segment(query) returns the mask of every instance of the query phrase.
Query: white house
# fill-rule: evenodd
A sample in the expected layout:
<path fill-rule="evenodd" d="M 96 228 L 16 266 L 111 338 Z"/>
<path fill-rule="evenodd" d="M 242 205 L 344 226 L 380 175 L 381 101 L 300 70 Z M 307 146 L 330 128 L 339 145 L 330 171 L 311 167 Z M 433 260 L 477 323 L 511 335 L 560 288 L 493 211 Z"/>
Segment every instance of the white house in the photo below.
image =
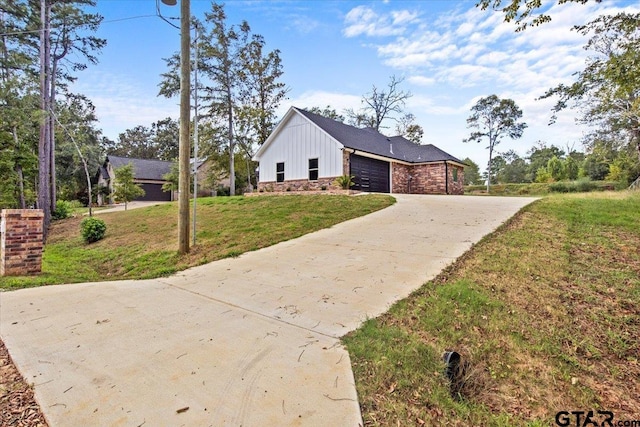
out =
<path fill-rule="evenodd" d="M 252 159 L 259 162 L 259 191 L 316 190 L 332 187 L 335 179 L 342 175 L 353 175 L 355 183 L 352 189 L 363 191 L 422 194 L 463 194 L 464 162 L 432 145 L 418 145 L 400 136 L 388 137 L 371 128 L 357 128 L 292 106 Z"/>

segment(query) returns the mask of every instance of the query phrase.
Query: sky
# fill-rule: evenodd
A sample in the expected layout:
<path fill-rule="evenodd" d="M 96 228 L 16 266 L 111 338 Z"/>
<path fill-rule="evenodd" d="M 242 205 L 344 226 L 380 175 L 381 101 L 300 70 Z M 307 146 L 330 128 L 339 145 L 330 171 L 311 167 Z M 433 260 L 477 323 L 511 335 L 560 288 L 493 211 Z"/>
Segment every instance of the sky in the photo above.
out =
<path fill-rule="evenodd" d="M 572 30 L 573 26 L 587 23 L 601 14 L 614 14 L 621 11 L 640 12 L 638 1 L 620 0 L 589 1 L 586 5 L 548 3 L 552 22 L 516 33 L 514 23 L 504 23 L 502 13 L 477 9 L 474 0 L 373 1 L 331 0 L 284 1 L 270 0 L 248 1 L 231 0 L 224 3 L 230 25 L 246 20 L 254 33 L 264 36 L 268 50 L 280 49 L 288 95 L 277 112 L 280 118 L 292 106 L 303 108 L 330 106 L 340 112 L 347 108 L 360 109 L 362 95 L 371 91 L 373 85 L 384 88 L 392 75 L 404 79 L 400 89 L 413 93 L 406 103 L 406 111 L 413 113 L 424 130 L 423 143 L 435 145 L 460 159 L 470 158 L 484 169 L 488 159 L 486 144 L 462 142 L 472 131 L 465 126 L 472 107 L 480 98 L 495 94 L 502 98 L 512 98 L 523 111 L 523 119 L 529 126 L 519 140 L 503 139 L 496 149 L 499 153 L 514 149 L 521 157 L 540 142 L 564 148 L 582 149 L 581 141 L 589 127 L 576 123 L 579 111 L 563 111 L 554 125 L 548 125 L 554 100 L 536 100 L 548 89 L 560 83 L 572 83 L 574 73 L 583 70 L 588 53 L 583 48 L 588 38 Z M 108 39 L 98 63 L 79 73 L 73 90 L 87 95 L 93 101 L 103 135 L 116 140 L 119 133 L 138 125 L 150 126 L 153 122 L 168 117 L 179 118 L 178 99 L 158 97 L 158 84 L 166 66 L 163 60 L 179 50 L 179 31 L 156 16 L 156 0 L 97 0 L 97 7 L 88 9 L 105 17 L 97 36 Z M 211 7 L 211 1 L 191 0 L 191 14 L 201 19 Z M 160 12 L 166 17 L 179 17 L 179 8 L 159 4 Z M 382 133 L 394 134 L 392 126 Z"/>

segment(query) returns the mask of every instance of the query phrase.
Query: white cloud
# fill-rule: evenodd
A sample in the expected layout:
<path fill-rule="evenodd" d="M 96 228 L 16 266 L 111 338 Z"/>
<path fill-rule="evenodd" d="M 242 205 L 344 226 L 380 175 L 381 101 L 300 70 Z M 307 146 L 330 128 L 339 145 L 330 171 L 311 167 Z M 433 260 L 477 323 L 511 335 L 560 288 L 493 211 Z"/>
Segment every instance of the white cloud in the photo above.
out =
<path fill-rule="evenodd" d="M 407 25 L 416 22 L 418 18 L 418 13 L 405 10 L 393 11 L 388 15 L 382 15 L 377 13 L 371 8 L 364 6 L 357 6 L 349 11 L 346 15 L 344 20 L 345 26 L 343 33 L 346 37 L 353 37 L 361 35 L 365 35 L 370 37 L 377 36 L 396 36 L 405 33 Z"/>
<path fill-rule="evenodd" d="M 321 27 L 321 23 L 307 16 L 299 15 L 293 15 L 289 17 L 289 24 L 293 29 L 301 34 L 308 34 L 316 30 Z"/>
<path fill-rule="evenodd" d="M 406 80 L 410 83 L 419 86 L 430 86 L 436 83 L 436 79 L 432 77 L 428 77 L 420 75 L 413 75 L 415 76 L 411 76 Z"/>
<path fill-rule="evenodd" d="M 402 25 L 416 22 L 418 17 L 418 12 L 412 12 L 405 10 L 400 11 L 391 11 L 391 15 L 393 19 L 393 25 Z"/>
<path fill-rule="evenodd" d="M 480 65 L 468 64 L 459 64 L 440 70 L 437 75 L 440 81 L 445 81 L 455 86 L 464 88 L 476 86 L 486 82 L 491 82 L 503 79 L 503 74 L 500 70 Z"/>

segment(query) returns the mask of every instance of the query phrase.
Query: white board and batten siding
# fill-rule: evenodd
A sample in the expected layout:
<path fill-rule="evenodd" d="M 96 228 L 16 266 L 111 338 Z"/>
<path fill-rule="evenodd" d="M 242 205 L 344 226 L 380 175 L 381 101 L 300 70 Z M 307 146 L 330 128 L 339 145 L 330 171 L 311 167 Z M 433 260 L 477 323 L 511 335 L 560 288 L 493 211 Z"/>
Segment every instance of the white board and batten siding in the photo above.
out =
<path fill-rule="evenodd" d="M 304 117 L 299 114 L 293 114 L 279 131 L 267 149 L 260 157 L 260 167 L 259 178 L 260 182 L 269 182 L 276 181 L 276 164 L 281 162 L 285 163 L 285 180 L 293 180 L 308 179 L 309 174 L 308 165 L 308 159 L 318 158 L 319 178 L 341 176 L 343 171 L 342 145 Z"/>

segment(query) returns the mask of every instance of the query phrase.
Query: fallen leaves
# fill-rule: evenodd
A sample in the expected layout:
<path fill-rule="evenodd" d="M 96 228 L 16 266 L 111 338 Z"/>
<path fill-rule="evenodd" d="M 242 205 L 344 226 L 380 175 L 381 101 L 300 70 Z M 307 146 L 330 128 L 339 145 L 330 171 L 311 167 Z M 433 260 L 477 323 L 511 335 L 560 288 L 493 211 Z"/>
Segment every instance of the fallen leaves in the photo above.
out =
<path fill-rule="evenodd" d="M 6 348 L 3 342 L 0 339 L 0 425 L 4 426 L 7 425 L 19 427 L 47 427 L 46 421 L 35 399 L 32 388 L 26 383 L 14 365 Z"/>

